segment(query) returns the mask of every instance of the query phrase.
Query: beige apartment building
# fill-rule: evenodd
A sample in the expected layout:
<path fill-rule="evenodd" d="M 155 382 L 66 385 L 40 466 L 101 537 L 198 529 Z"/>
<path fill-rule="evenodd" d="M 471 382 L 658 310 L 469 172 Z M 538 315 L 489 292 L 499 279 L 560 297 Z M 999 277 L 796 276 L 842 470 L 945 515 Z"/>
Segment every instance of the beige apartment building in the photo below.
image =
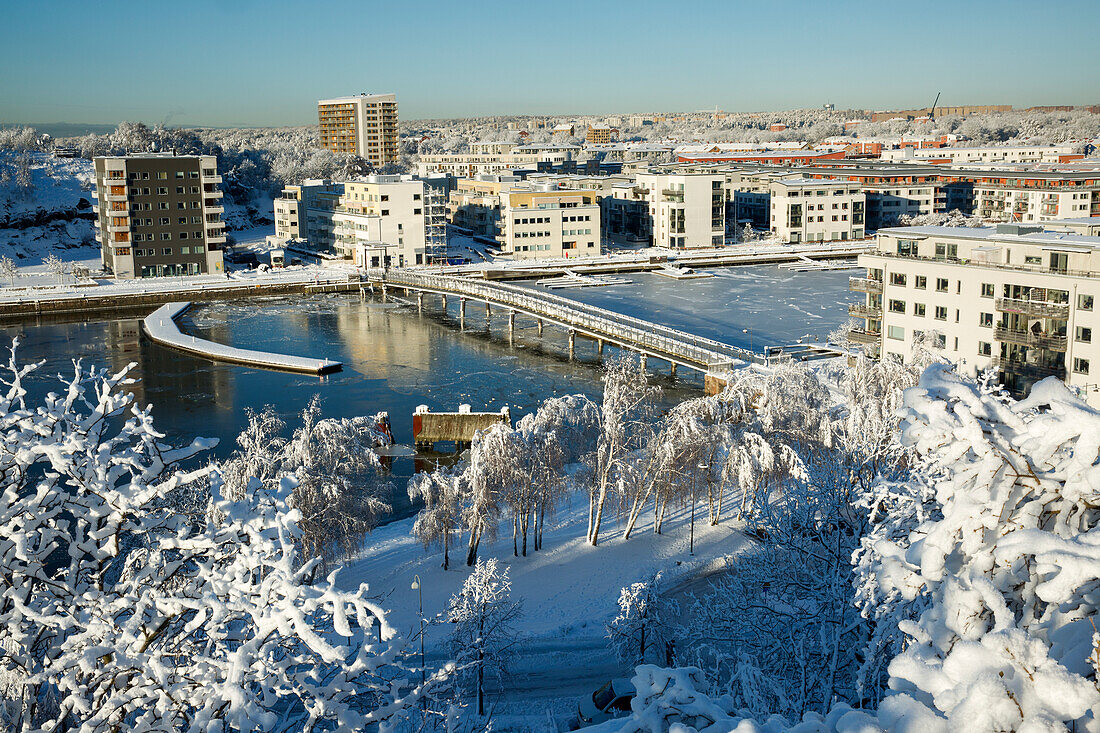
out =
<path fill-rule="evenodd" d="M 455 185 L 455 190 L 451 191 L 447 204 L 447 215 L 450 222 L 477 235 L 494 238 L 500 233 L 501 209 L 501 191 L 519 183 L 521 179 L 515 176 L 486 174 L 470 179 L 459 179 Z"/>
<path fill-rule="evenodd" d="M 94 161 L 95 173 L 94 204 L 97 215 L 96 241 L 100 243 L 104 267 L 119 279 L 220 273 L 224 271 L 223 248 L 226 238 L 222 214 L 224 210 L 215 156 L 176 155 L 169 153 L 145 153 L 123 156 L 96 157 Z"/>
<path fill-rule="evenodd" d="M 1042 175 L 1034 173 L 1019 174 L 1006 172 L 1004 178 L 990 177 L 978 180 L 974 185 L 974 213 L 984 219 L 1000 222 L 1014 222 L 1025 223 L 1089 217 L 1100 200 L 1100 180 L 1086 180 L 1064 179 L 1056 175 Z"/>
<path fill-rule="evenodd" d="M 318 101 L 318 114 L 321 146 L 335 153 L 354 154 L 364 158 L 377 168 L 398 160 L 398 113 L 396 96 L 392 94 L 361 94 Z"/>
<path fill-rule="evenodd" d="M 725 236 L 725 203 L 724 178 L 723 174 L 699 173 L 639 173 L 636 178 L 636 185 L 641 188 L 648 204 L 654 246 L 672 248 L 698 248 L 724 245 Z"/>
<path fill-rule="evenodd" d="M 600 207 L 595 190 L 561 190 L 554 184 L 517 184 L 500 193 L 501 207 L 501 232 L 498 236 L 503 252 L 517 259 L 558 258 L 600 255 Z"/>
<path fill-rule="evenodd" d="M 281 241 L 293 239 L 306 240 L 312 248 L 320 250 L 332 249 L 335 244 L 333 215 L 345 188 L 342 183 L 310 178 L 299 185 L 287 185 L 274 201 L 275 235 Z"/>
<path fill-rule="evenodd" d="M 782 240 L 789 243 L 832 241 L 842 241 L 865 238 L 866 195 L 857 181 L 786 178 L 772 181 L 769 186 L 770 198 L 770 230 Z"/>
<path fill-rule="evenodd" d="M 363 267 L 395 266 L 399 267 L 426 264 L 428 260 L 426 230 L 428 218 L 425 201 L 426 187 L 425 182 L 406 175 L 374 175 L 359 180 L 343 182 L 344 192 L 333 216 L 336 252 Z"/>
<path fill-rule="evenodd" d="M 1006 387 L 1020 393 L 1042 378 L 1055 375 L 1077 390 L 1092 406 L 1100 406 L 1100 320 L 1097 309 L 1100 298 L 1100 238 L 1046 231 L 1039 226 L 1000 224 L 995 227 L 967 228 L 937 227 L 898 227 L 878 231 L 875 252 L 859 257 L 868 274 L 851 280 L 851 289 L 865 294 L 864 302 L 850 306 L 850 314 L 865 323 L 850 333 L 851 342 L 865 345 L 872 354 L 885 358 L 908 359 L 916 338 L 923 338 L 967 374 L 974 375 L 990 367 L 998 370 Z"/>

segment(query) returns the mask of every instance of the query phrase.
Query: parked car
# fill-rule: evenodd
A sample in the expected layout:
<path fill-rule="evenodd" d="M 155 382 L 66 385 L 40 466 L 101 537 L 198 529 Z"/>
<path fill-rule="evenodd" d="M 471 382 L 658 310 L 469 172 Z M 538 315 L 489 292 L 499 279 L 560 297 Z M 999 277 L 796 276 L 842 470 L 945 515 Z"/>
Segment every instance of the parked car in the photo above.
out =
<path fill-rule="evenodd" d="M 612 679 L 590 695 L 582 697 L 578 705 L 577 715 L 579 727 L 587 726 L 604 722 L 627 713 L 631 711 L 631 700 L 635 697 L 636 692 L 631 681 L 627 679 Z"/>

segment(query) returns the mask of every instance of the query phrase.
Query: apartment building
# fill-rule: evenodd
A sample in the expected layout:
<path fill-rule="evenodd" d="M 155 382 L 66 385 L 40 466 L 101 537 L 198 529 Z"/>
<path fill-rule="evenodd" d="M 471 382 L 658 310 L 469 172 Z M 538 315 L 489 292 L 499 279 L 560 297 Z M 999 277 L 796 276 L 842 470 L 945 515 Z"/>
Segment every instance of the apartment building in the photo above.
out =
<path fill-rule="evenodd" d="M 97 157 L 94 161 L 95 175 L 94 204 L 97 215 L 96 241 L 100 243 L 104 267 L 119 279 L 220 273 L 224 271 L 223 250 L 226 237 L 221 215 L 224 210 L 215 157 L 175 155 L 170 153 L 144 153 L 124 156 Z"/>
<path fill-rule="evenodd" d="M 361 94 L 352 96 L 317 101 L 320 130 L 320 145 L 336 153 L 355 154 L 369 161 L 376 168 L 398 161 L 398 109 L 395 94 Z"/>
<path fill-rule="evenodd" d="M 667 173 L 654 172 L 637 174 L 636 185 L 642 189 L 648 205 L 654 246 L 672 248 L 697 248 L 723 245 L 725 240 L 725 208 L 724 175 L 708 173 Z"/>
<path fill-rule="evenodd" d="M 394 266 L 401 267 L 425 264 L 429 261 L 427 234 L 428 215 L 425 208 L 426 182 L 407 175 L 373 175 L 357 180 L 343 182 L 344 192 L 333 215 L 336 252 L 355 261 L 357 265 L 367 267 Z"/>
<path fill-rule="evenodd" d="M 1002 171 L 995 174 L 987 173 L 975 176 L 973 193 L 974 197 L 973 213 L 991 221 L 1026 223 L 1053 220 L 1086 218 L 1100 213 L 1100 173 L 1070 174 L 1055 172 Z"/>
<path fill-rule="evenodd" d="M 927 149 L 915 150 L 909 147 L 881 152 L 883 160 L 926 162 L 930 159 L 938 161 L 947 161 L 952 165 L 1061 163 L 1077 160 L 1083 157 L 1078 144 L 1064 144 L 1045 146 L 997 146 L 975 147 L 942 147 L 935 149 Z"/>
<path fill-rule="evenodd" d="M 859 263 L 867 268 L 866 277 L 852 278 L 851 289 L 865 294 L 864 302 L 850 307 L 850 315 L 864 320 L 863 326 L 851 332 L 850 338 L 883 358 L 908 358 L 916 339 L 928 340 L 934 349 L 972 376 L 990 367 L 999 371 L 1006 387 L 1017 392 L 1024 392 L 1037 380 L 1054 375 L 1080 391 L 1092 406 L 1100 406 L 1100 318 L 1096 307 L 1100 297 L 1100 238 L 1047 231 L 1038 226 L 1001 224 L 983 228 L 903 227 L 880 230 L 876 238 L 876 252 L 860 256 Z"/>
<path fill-rule="evenodd" d="M 495 238 L 500 232 L 501 210 L 501 192 L 521 181 L 520 177 L 507 175 L 481 175 L 475 178 L 458 180 L 455 189 L 450 194 L 447 204 L 447 218 L 454 225 L 468 230 L 475 235 Z"/>
<path fill-rule="evenodd" d="M 505 152 L 500 152 L 501 148 L 493 144 L 480 144 L 482 151 L 458 154 L 426 154 L 421 156 L 417 164 L 417 172 L 421 177 L 441 174 L 445 174 L 460 178 L 475 178 L 479 176 L 505 173 L 514 168 L 525 168 L 537 169 L 541 163 L 553 166 L 562 166 L 570 162 L 584 159 L 581 147 L 568 144 L 551 144 L 514 147 Z"/>
<path fill-rule="evenodd" d="M 863 238 L 865 233 L 866 195 L 855 180 L 826 181 L 801 178 L 786 178 L 773 181 L 770 185 L 770 230 L 782 240 L 791 243 L 823 241 L 843 241 Z"/>
<path fill-rule="evenodd" d="M 587 143 L 596 144 L 610 144 L 612 139 L 612 130 L 608 125 L 596 123 L 588 127 L 585 138 Z"/>
<path fill-rule="evenodd" d="M 558 258 L 595 255 L 600 254 L 601 211 L 595 190 L 561 190 L 553 183 L 539 184 L 523 183 L 501 192 L 501 231 L 498 236 L 503 252 L 518 259 Z"/>
<path fill-rule="evenodd" d="M 335 246 L 333 215 L 345 188 L 342 183 L 319 179 L 308 179 L 301 184 L 286 186 L 274 202 L 275 236 L 280 240 L 296 239 L 305 240 L 313 249 L 328 250 Z"/>

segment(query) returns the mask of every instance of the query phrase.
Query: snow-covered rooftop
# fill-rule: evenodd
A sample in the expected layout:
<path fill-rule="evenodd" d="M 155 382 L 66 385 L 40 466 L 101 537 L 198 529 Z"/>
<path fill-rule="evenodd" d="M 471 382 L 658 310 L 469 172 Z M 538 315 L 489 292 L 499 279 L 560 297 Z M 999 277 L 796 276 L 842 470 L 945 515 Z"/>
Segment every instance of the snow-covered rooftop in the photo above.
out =
<path fill-rule="evenodd" d="M 1100 236 L 1090 236 L 1051 231 L 1029 231 L 1029 227 L 1023 226 L 1023 233 L 1009 231 L 1009 227 L 961 227 L 939 226 L 916 226 L 912 227 L 891 227 L 878 230 L 878 234 L 885 234 L 913 239 L 940 237 L 1025 243 L 1048 246 L 1053 245 L 1060 247 L 1088 250 L 1100 249 Z"/>

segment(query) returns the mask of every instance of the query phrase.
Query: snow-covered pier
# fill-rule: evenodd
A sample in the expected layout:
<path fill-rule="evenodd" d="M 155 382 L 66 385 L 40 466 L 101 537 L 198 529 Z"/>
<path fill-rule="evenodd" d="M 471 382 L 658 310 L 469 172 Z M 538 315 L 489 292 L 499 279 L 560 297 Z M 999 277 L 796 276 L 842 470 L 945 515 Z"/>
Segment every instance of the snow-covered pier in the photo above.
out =
<path fill-rule="evenodd" d="M 276 370 L 320 375 L 342 370 L 341 362 L 329 360 L 294 356 L 237 348 L 184 334 L 179 329 L 175 320 L 191 306 L 191 302 L 174 302 L 163 305 L 143 320 L 143 331 L 153 341 L 172 348 L 204 357 L 212 360 Z"/>

